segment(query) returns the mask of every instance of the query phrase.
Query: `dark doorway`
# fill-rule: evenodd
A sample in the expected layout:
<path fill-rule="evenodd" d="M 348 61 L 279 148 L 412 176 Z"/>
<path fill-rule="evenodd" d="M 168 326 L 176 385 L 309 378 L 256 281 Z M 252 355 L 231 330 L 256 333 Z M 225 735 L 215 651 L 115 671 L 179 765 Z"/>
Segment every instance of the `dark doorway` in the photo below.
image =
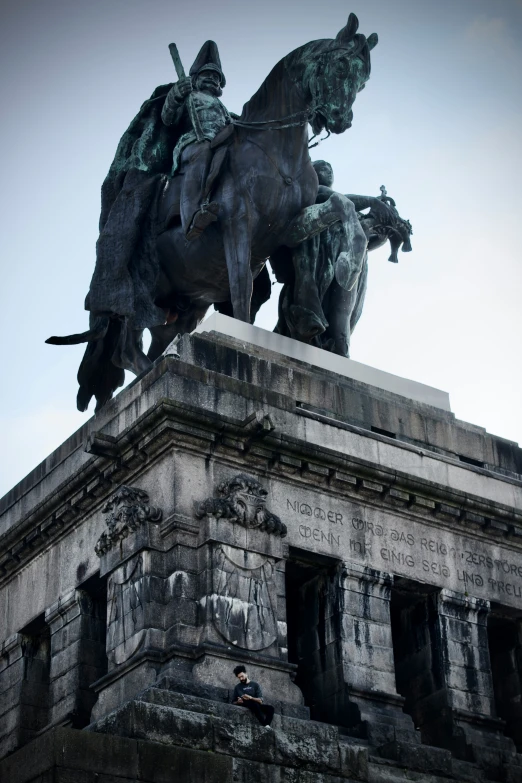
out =
<path fill-rule="evenodd" d="M 108 669 L 108 661 L 106 653 L 107 601 L 107 578 L 96 573 L 77 588 L 81 611 L 80 643 L 79 656 L 79 686 L 74 713 L 70 716 L 73 727 L 82 728 L 89 724 L 92 709 L 97 699 L 96 693 L 92 690 L 91 685 L 106 674 Z"/>
<path fill-rule="evenodd" d="M 433 695 L 442 688 L 442 665 L 438 640 L 437 625 L 438 621 L 437 602 L 437 588 L 396 576 L 392 590 L 390 610 L 397 691 L 406 699 L 403 710 L 412 717 L 416 727 L 421 730 L 422 741 L 428 744 L 437 744 L 433 735 L 437 730 L 437 715 L 432 714 Z"/>
<path fill-rule="evenodd" d="M 343 725 L 347 718 L 346 712 L 343 708 L 344 696 L 344 685 L 341 661 L 341 615 L 339 599 L 339 564 L 336 560 L 293 549 L 286 565 L 286 599 L 289 661 L 298 666 L 295 681 L 304 695 L 305 704 L 309 707 L 312 719 Z"/>
<path fill-rule="evenodd" d="M 517 747 L 518 753 L 522 752 L 522 619 L 505 613 L 505 610 L 493 608 L 488 618 L 488 639 L 495 704 L 498 717 L 506 722 L 505 734 L 513 739 Z"/>

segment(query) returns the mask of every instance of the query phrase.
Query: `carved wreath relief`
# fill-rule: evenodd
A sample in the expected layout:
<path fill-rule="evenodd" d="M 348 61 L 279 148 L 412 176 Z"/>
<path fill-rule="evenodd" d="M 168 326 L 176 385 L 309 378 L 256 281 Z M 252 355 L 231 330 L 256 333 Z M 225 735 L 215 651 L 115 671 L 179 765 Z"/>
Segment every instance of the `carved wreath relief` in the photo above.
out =
<path fill-rule="evenodd" d="M 275 592 L 274 569 L 275 558 L 240 548 L 223 544 L 214 544 L 212 552 L 212 594 L 204 598 L 209 618 L 217 631 L 226 641 L 242 649 L 255 650 L 266 649 L 277 640 L 277 621 L 271 596 Z M 264 531 L 282 537 L 286 535 L 287 529 L 280 519 L 266 508 L 267 492 L 255 478 L 240 474 L 218 485 L 219 497 L 207 499 L 198 506 L 196 513 L 197 517 L 212 516 L 238 524 L 246 528 Z"/>
<path fill-rule="evenodd" d="M 147 493 L 140 489 L 126 486 L 122 486 L 107 502 L 101 510 L 106 516 L 105 521 L 109 532 L 102 534 L 95 547 L 96 554 L 100 557 L 112 548 L 116 542 L 125 538 L 140 527 L 145 521 L 158 522 L 162 519 L 162 510 L 149 505 L 149 497 Z"/>
<path fill-rule="evenodd" d="M 224 518 L 248 528 L 254 528 L 285 537 L 287 532 L 286 526 L 279 518 L 266 509 L 266 497 L 268 493 L 256 479 L 244 474 L 238 474 L 233 478 L 221 483 L 218 488 L 219 498 L 210 498 L 199 504 L 196 513 L 196 517 L 212 516 L 219 518 Z"/>

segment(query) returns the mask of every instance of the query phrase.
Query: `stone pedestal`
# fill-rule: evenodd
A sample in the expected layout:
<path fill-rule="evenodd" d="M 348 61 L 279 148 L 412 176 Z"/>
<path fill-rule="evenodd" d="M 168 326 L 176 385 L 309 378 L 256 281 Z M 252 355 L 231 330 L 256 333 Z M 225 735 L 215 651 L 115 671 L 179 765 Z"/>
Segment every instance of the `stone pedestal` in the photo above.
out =
<path fill-rule="evenodd" d="M 103 409 L 0 502 L 0 688 L 0 757 L 33 740 L 43 763 L 31 767 L 35 752 L 25 747 L 0 769 L 12 783 L 39 783 L 50 775 L 95 774 L 124 781 L 155 781 L 158 745 L 164 745 L 156 783 L 177 776 L 172 758 L 207 781 L 218 766 L 223 783 L 265 780 L 337 783 L 342 779 L 379 782 L 409 778 L 425 783 L 440 779 L 518 783 L 522 765 L 512 740 L 520 743 L 522 580 L 522 450 L 452 416 L 445 395 L 421 388 L 381 374 L 342 376 L 344 363 L 312 365 L 316 353 L 297 355 L 274 352 L 278 336 L 247 342 L 251 327 L 243 323 L 243 338 L 223 334 L 185 335 L 177 347 Z M 251 713 L 231 704 L 236 664 L 243 664 L 276 709 L 273 735 L 259 726 Z M 135 764 L 126 768 L 119 744 L 134 748 Z M 54 739 L 45 765 L 46 736 Z"/>

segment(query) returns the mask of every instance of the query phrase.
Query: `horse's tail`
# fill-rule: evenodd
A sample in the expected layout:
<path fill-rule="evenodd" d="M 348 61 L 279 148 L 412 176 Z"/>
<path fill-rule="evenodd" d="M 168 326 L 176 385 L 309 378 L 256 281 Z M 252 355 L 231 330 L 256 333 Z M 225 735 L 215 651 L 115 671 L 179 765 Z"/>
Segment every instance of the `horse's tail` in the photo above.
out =
<path fill-rule="evenodd" d="M 85 353 L 79 368 L 77 377 L 79 385 L 77 397 L 77 409 L 83 412 L 87 409 L 93 395 L 97 400 L 96 411 L 112 398 L 114 392 L 124 384 L 125 372 L 123 368 L 115 365 L 112 357 L 120 344 L 122 322 L 118 319 L 108 319 L 108 325 L 102 336 L 89 340 Z"/>
<path fill-rule="evenodd" d="M 96 319 L 94 327 L 82 333 L 75 334 L 61 337 L 59 336 L 52 336 L 45 341 L 47 344 L 58 345 L 74 345 L 103 339 L 109 327 L 109 317 L 100 317 Z"/>

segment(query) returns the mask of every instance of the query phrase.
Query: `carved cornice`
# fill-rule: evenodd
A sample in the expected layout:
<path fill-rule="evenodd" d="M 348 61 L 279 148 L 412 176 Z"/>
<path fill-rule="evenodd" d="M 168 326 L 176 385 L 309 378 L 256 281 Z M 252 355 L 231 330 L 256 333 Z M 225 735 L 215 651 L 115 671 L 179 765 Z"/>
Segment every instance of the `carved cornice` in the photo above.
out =
<path fill-rule="evenodd" d="M 448 588 L 443 588 L 438 594 L 438 601 L 440 606 L 443 607 L 442 613 L 445 614 L 444 606 L 456 607 L 471 614 L 487 614 L 490 609 L 490 601 L 486 599 L 473 597 L 463 593 L 454 591 Z"/>
<path fill-rule="evenodd" d="M 349 499 L 363 499 L 372 505 L 400 508 L 403 515 L 473 534 L 494 542 L 522 549 L 522 511 L 450 488 L 403 472 L 382 467 L 352 455 L 342 454 L 325 446 L 316 446 L 263 425 L 252 429 L 252 416 L 242 420 L 204 411 L 199 407 L 164 398 L 152 406 L 110 445 L 117 457 L 94 456 L 0 539 L 0 584 L 10 578 L 10 574 L 65 535 L 87 512 L 91 513 L 108 499 L 118 483 L 132 481 L 172 446 L 180 446 L 189 451 L 219 458 L 233 470 L 250 470 L 258 475 L 283 477 L 295 485 L 325 487 L 334 495 Z M 267 421 L 261 410 L 255 421 Z M 364 433 L 370 438 L 381 439 L 378 434 Z"/>

